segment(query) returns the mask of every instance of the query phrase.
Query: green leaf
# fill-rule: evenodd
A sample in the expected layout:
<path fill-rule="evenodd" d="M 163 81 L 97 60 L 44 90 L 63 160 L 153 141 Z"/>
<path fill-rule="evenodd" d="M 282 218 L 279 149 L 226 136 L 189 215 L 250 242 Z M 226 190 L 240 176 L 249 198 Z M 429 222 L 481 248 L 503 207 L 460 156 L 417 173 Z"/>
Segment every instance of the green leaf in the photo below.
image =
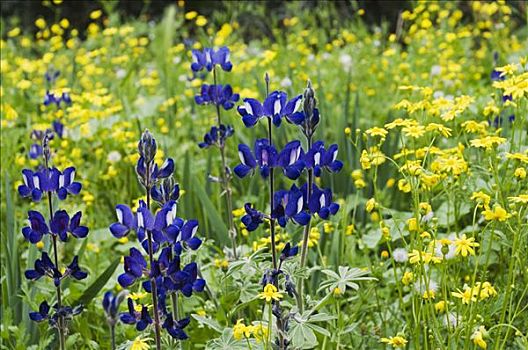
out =
<path fill-rule="evenodd" d="M 106 284 L 113 274 L 115 270 L 119 264 L 121 259 L 120 256 L 114 260 L 98 278 L 89 286 L 81 296 L 75 303 L 75 305 L 80 304 L 86 305 L 90 303 L 97 295 Z"/>
<path fill-rule="evenodd" d="M 220 333 L 222 333 L 224 329 L 216 320 L 198 315 L 196 314 L 192 314 L 192 317 L 197 320 L 200 324 L 205 325 L 206 325 L 210 328 Z"/>
<path fill-rule="evenodd" d="M 193 177 L 193 188 L 203 207 L 205 216 L 208 218 L 212 228 L 214 232 L 212 236 L 215 240 L 220 243 L 225 245 L 229 242 L 227 225 L 226 227 L 222 217 L 209 198 L 204 189 L 202 185 L 199 181 L 197 177 Z"/>

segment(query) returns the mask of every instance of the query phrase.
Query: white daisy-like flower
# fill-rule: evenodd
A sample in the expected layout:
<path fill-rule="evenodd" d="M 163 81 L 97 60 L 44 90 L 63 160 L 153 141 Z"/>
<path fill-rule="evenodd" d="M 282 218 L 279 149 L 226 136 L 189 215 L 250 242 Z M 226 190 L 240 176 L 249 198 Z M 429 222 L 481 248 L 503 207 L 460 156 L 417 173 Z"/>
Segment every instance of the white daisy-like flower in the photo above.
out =
<path fill-rule="evenodd" d="M 394 261 L 401 263 L 407 262 L 408 260 L 408 253 L 406 249 L 402 248 L 396 248 L 393 252 L 393 257 Z"/>

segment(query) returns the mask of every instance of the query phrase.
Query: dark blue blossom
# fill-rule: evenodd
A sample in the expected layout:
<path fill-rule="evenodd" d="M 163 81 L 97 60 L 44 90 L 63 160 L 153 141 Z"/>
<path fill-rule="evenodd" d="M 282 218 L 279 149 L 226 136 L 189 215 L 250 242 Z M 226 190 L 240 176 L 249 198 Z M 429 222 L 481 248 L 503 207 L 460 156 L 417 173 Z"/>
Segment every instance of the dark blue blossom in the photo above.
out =
<path fill-rule="evenodd" d="M 195 250 L 199 248 L 202 242 L 202 240 L 195 236 L 199 225 L 197 220 L 189 220 L 185 222 L 180 218 L 176 218 L 171 224 L 166 227 L 165 232 L 168 241 L 173 247 L 174 252 L 178 255 L 180 255 L 184 247 L 188 247 L 192 250 Z"/>
<path fill-rule="evenodd" d="M 78 238 L 82 238 L 86 237 L 89 231 L 87 227 L 79 225 L 82 215 L 80 211 L 75 214 L 71 219 L 65 210 L 56 211 L 50 223 L 50 229 L 53 234 L 58 235 L 63 242 L 67 242 L 67 232 L 71 233 L 74 237 Z"/>
<path fill-rule="evenodd" d="M 191 322 L 189 317 L 176 321 L 173 320 L 172 314 L 168 314 L 163 324 L 163 328 L 167 330 L 170 335 L 174 338 L 180 340 L 184 340 L 188 338 L 188 336 L 183 329 Z"/>
<path fill-rule="evenodd" d="M 212 126 L 209 132 L 204 135 L 204 141 L 198 144 L 200 148 L 207 148 L 213 146 L 223 147 L 227 138 L 233 135 L 234 131 L 233 127 L 229 125 L 228 126 L 222 124 L 218 127 L 216 126 Z"/>
<path fill-rule="evenodd" d="M 297 255 L 299 247 L 297 245 L 292 247 L 290 242 L 289 242 L 285 244 L 284 248 L 283 248 L 280 256 L 280 260 L 283 261 L 296 255 Z"/>
<path fill-rule="evenodd" d="M 233 108 L 235 104 L 240 98 L 239 94 L 233 93 L 233 89 L 229 84 L 223 85 L 213 85 L 203 84 L 201 88 L 200 94 L 195 96 L 195 102 L 200 105 L 206 105 L 211 104 L 215 105 L 220 106 L 225 110 L 229 110 Z"/>
<path fill-rule="evenodd" d="M 72 262 L 68 265 L 64 274 L 63 277 L 70 276 L 77 280 L 81 280 L 87 277 L 87 272 L 81 270 L 78 264 L 78 256 L 74 256 Z"/>
<path fill-rule="evenodd" d="M 68 167 L 59 176 L 57 193 L 58 199 L 62 200 L 66 199 L 68 194 L 73 195 L 77 195 L 80 191 L 82 187 L 81 183 L 74 181 L 75 177 L 75 167 Z"/>
<path fill-rule="evenodd" d="M 306 153 L 305 160 L 308 168 L 312 168 L 316 177 L 321 177 L 322 169 L 324 168 L 331 172 L 335 173 L 340 171 L 343 167 L 343 163 L 337 159 L 338 150 L 338 146 L 335 144 L 331 145 L 326 151 L 325 149 L 323 141 L 318 141 L 313 144 L 311 149 Z"/>
<path fill-rule="evenodd" d="M 251 127 L 257 124 L 258 121 L 264 117 L 272 118 L 272 120 L 275 126 L 280 126 L 283 118 L 288 118 L 299 108 L 301 101 L 301 95 L 295 97 L 288 101 L 286 93 L 281 91 L 274 91 L 266 98 L 262 104 L 258 100 L 250 98 L 244 99 L 244 105 L 238 107 L 237 109 L 246 127 Z"/>
<path fill-rule="evenodd" d="M 59 96 L 55 95 L 55 94 L 48 91 L 47 91 L 44 98 L 43 102 L 44 106 L 47 106 L 51 104 L 54 104 L 58 107 L 56 108 L 60 107 L 61 103 L 63 102 L 67 105 L 71 105 L 72 101 L 70 96 L 68 93 L 64 92 Z"/>
<path fill-rule="evenodd" d="M 157 164 L 149 167 L 150 173 L 147 177 L 147 169 L 144 157 L 140 157 L 137 163 L 136 167 L 136 171 L 139 177 L 142 184 L 148 185 L 149 188 L 156 184 L 160 180 L 167 178 L 173 174 L 174 170 L 174 162 L 172 158 L 167 158 L 160 168 Z M 150 182 L 147 184 L 147 180 Z"/>
<path fill-rule="evenodd" d="M 38 202 L 42 198 L 43 192 L 52 192 L 57 190 L 58 188 L 60 173 L 56 168 L 54 168 L 47 170 L 45 169 L 34 172 L 28 169 L 24 169 L 22 172 L 24 183 L 18 187 L 19 194 L 23 197 L 31 197 L 33 201 Z"/>
<path fill-rule="evenodd" d="M 39 322 L 46 320 L 48 320 L 50 316 L 49 315 L 50 308 L 49 304 L 45 301 L 44 301 L 40 304 L 38 312 L 30 312 L 29 315 L 30 319 L 34 321 Z"/>
<path fill-rule="evenodd" d="M 39 279 L 44 276 L 47 276 L 53 279 L 55 286 L 59 286 L 62 275 L 53 263 L 46 252 L 42 252 L 42 258 L 35 260 L 34 267 L 33 271 L 30 269 L 25 271 L 25 276 L 27 279 L 35 281 Z"/>
<path fill-rule="evenodd" d="M 31 210 L 28 213 L 28 220 L 29 226 L 24 227 L 22 230 L 25 239 L 34 244 L 40 241 L 44 235 L 49 233 L 49 229 L 43 216 L 40 212 Z"/>
<path fill-rule="evenodd" d="M 121 286 L 125 288 L 133 284 L 135 281 L 143 276 L 144 271 L 147 267 L 147 263 L 143 256 L 139 250 L 135 248 L 130 248 L 130 255 L 124 258 L 124 268 L 125 272 L 118 277 L 118 281 Z"/>
<path fill-rule="evenodd" d="M 117 238 L 121 238 L 127 235 L 131 230 L 135 230 L 137 227 L 137 223 L 136 218 L 129 207 L 122 204 L 116 205 L 116 214 L 119 221 L 114 223 L 109 228 L 112 234 Z"/>
<path fill-rule="evenodd" d="M 175 272 L 170 276 L 174 283 L 175 289 L 180 291 L 184 296 L 189 297 L 191 296 L 193 292 L 202 292 L 205 287 L 205 280 L 198 277 L 198 265 L 194 262 L 190 262 L 192 263 L 187 264 L 183 269 Z"/>
<path fill-rule="evenodd" d="M 276 166 L 278 155 L 276 150 L 273 146 L 269 145 L 269 141 L 266 139 L 257 139 L 254 147 L 255 157 L 252 153 L 250 149 L 247 145 L 241 144 L 238 147 L 241 164 L 237 165 L 234 169 L 236 175 L 242 178 L 246 176 L 249 172 L 258 166 L 260 174 L 263 178 L 268 178 L 271 168 Z"/>
<path fill-rule="evenodd" d="M 172 176 L 166 178 L 161 181 L 159 185 L 156 185 L 151 188 L 151 198 L 162 205 L 170 201 L 177 201 L 180 196 L 180 189 L 179 184 L 175 182 Z"/>
<path fill-rule="evenodd" d="M 253 231 L 257 229 L 259 225 L 263 223 L 264 221 L 264 214 L 253 208 L 252 207 L 250 203 L 246 203 L 244 206 L 246 213 L 243 217 L 242 215 L 241 221 L 245 226 L 248 231 Z"/>
<path fill-rule="evenodd" d="M 141 312 L 136 311 L 133 300 L 129 297 L 127 301 L 128 307 L 128 312 L 122 313 L 120 315 L 120 319 L 123 323 L 128 324 L 135 324 L 138 331 L 143 331 L 147 326 L 153 322 L 148 312 L 147 306 L 141 304 Z"/>
<path fill-rule="evenodd" d="M 204 67 L 207 71 L 212 71 L 215 65 L 219 65 L 225 71 L 231 71 L 232 67 L 232 64 L 229 59 L 230 54 L 228 47 L 222 47 L 217 50 L 210 48 L 204 48 L 202 51 L 198 50 L 192 50 L 192 60 L 191 69 L 195 72 L 201 71 Z"/>
<path fill-rule="evenodd" d="M 274 211 L 272 215 L 283 228 L 289 219 L 298 224 L 303 226 L 308 224 L 310 220 L 310 215 L 305 210 L 307 205 L 306 200 L 306 192 L 305 188 L 299 189 L 296 185 L 292 185 L 289 191 L 277 191 L 274 197 L 275 204 L 274 207 Z"/>
<path fill-rule="evenodd" d="M 120 297 L 119 299 L 120 294 L 114 296 L 114 295 L 111 291 L 107 291 L 104 295 L 102 304 L 105 312 L 109 320 L 115 320 L 118 311 L 119 305 L 121 302 Z"/>
<path fill-rule="evenodd" d="M 282 167 L 284 175 L 290 179 L 295 180 L 300 176 L 306 165 L 304 159 L 304 152 L 301 146 L 300 141 L 294 140 L 296 141 L 289 142 L 280 153 L 278 157 L 278 165 Z"/>
<path fill-rule="evenodd" d="M 59 76 L 60 74 L 60 70 L 56 70 L 52 68 L 47 71 L 46 72 L 44 76 L 45 76 L 46 81 L 52 85 L 53 85 L 56 80 Z"/>
<path fill-rule="evenodd" d="M 332 193 L 330 189 L 320 189 L 314 184 L 312 188 L 312 193 L 310 197 L 309 208 L 312 214 L 316 213 L 323 219 L 327 219 L 331 215 L 335 215 L 339 208 L 338 204 L 332 201 Z"/>
<path fill-rule="evenodd" d="M 43 152 L 41 145 L 37 144 L 32 144 L 28 153 L 29 157 L 32 159 L 36 159 L 42 156 Z"/>
<path fill-rule="evenodd" d="M 53 129 L 56 134 L 61 138 L 63 137 L 64 129 L 64 124 L 59 121 L 60 120 L 55 120 L 52 124 Z"/>

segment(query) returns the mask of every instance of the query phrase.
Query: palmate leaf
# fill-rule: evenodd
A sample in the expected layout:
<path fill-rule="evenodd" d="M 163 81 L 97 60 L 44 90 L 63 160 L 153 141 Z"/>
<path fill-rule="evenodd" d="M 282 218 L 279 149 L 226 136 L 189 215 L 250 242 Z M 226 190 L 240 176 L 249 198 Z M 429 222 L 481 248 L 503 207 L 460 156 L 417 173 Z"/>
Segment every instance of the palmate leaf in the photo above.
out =
<path fill-rule="evenodd" d="M 90 303 L 98 294 L 112 276 L 120 262 L 121 258 L 119 257 L 112 261 L 112 262 L 101 274 L 84 292 L 79 299 L 72 305 L 80 305 L 78 304 L 86 305 Z"/>
<path fill-rule="evenodd" d="M 352 268 L 345 266 L 338 266 L 338 274 L 334 271 L 330 270 L 322 270 L 323 273 L 329 277 L 329 279 L 321 284 L 318 292 L 323 290 L 328 289 L 332 291 L 336 288 L 340 289 L 343 294 L 345 292 L 347 287 L 355 290 L 359 290 L 359 285 L 355 282 L 359 281 L 374 280 L 377 278 L 365 276 L 371 272 L 369 270 L 365 270 L 357 268 Z"/>
<path fill-rule="evenodd" d="M 314 323 L 317 322 L 327 322 L 336 318 L 337 317 L 322 313 L 313 315 L 313 311 L 307 311 L 300 315 L 295 315 L 292 319 L 291 327 L 289 332 L 294 348 L 312 348 L 316 347 L 318 343 L 315 333 L 321 334 L 330 338 L 331 333 L 326 329 Z"/>
<path fill-rule="evenodd" d="M 192 317 L 197 320 L 200 324 L 205 325 L 214 330 L 220 333 L 222 333 L 224 328 L 217 321 L 213 319 L 201 316 L 196 314 L 192 314 Z"/>
<path fill-rule="evenodd" d="M 234 339 L 233 332 L 231 328 L 227 328 L 223 330 L 223 331 L 221 336 L 207 343 L 206 349 L 213 350 L 243 350 L 247 349 L 247 343 Z"/>

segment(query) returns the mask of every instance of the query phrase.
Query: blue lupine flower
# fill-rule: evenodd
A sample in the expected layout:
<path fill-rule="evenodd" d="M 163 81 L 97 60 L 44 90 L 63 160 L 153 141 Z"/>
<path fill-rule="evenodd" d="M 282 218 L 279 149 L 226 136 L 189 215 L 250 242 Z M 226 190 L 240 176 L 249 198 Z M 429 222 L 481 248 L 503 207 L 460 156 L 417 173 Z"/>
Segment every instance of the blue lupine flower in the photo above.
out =
<path fill-rule="evenodd" d="M 306 192 L 294 185 L 293 184 L 288 193 L 287 200 L 285 208 L 285 215 L 296 223 L 300 225 L 307 225 L 310 220 L 310 215 L 304 211 L 306 204 Z"/>
<path fill-rule="evenodd" d="M 162 179 L 167 178 L 173 174 L 174 170 L 174 162 L 172 158 L 167 158 L 160 168 L 156 163 L 155 165 L 150 167 L 150 174 L 147 178 L 146 170 L 145 157 L 140 157 L 137 163 L 136 167 L 136 171 L 142 181 L 146 183 L 147 179 L 150 181 L 149 187 L 153 184 Z"/>
<path fill-rule="evenodd" d="M 51 232 L 59 237 L 63 242 L 67 241 L 67 234 L 69 226 L 69 216 L 65 210 L 56 211 L 50 223 L 50 228 Z"/>
<path fill-rule="evenodd" d="M 145 305 L 141 305 L 141 312 L 136 311 L 133 300 L 129 297 L 127 301 L 128 307 L 128 312 L 122 313 L 120 315 L 120 319 L 123 323 L 128 324 L 135 324 L 138 331 L 143 331 L 147 326 L 153 322 L 148 312 L 148 309 Z"/>
<path fill-rule="evenodd" d="M 202 292 L 205 287 L 205 280 L 198 278 L 198 268 L 196 262 L 191 262 L 182 269 L 184 270 L 176 271 L 171 277 L 177 289 L 181 291 L 184 296 L 189 297 L 191 296 L 193 291 L 196 292 Z"/>
<path fill-rule="evenodd" d="M 45 301 L 44 301 L 40 304 L 38 312 L 30 312 L 29 315 L 30 319 L 34 321 L 39 322 L 50 319 L 49 318 L 49 314 L 50 308 L 49 304 Z"/>
<path fill-rule="evenodd" d="M 63 137 L 64 128 L 64 124 L 62 123 L 58 120 L 57 120 L 52 123 L 52 125 L 53 129 L 57 135 L 61 138 Z"/>
<path fill-rule="evenodd" d="M 332 201 L 332 193 L 330 189 L 325 189 L 321 190 L 313 183 L 312 192 L 309 204 L 308 204 L 311 214 L 317 213 L 322 219 L 327 219 L 331 215 L 335 215 L 339 208 L 338 204 Z"/>
<path fill-rule="evenodd" d="M 53 234 L 58 235 L 63 242 L 67 242 L 67 233 L 70 232 L 74 237 L 78 238 L 82 238 L 86 237 L 89 231 L 87 227 L 80 225 L 80 222 L 82 214 L 79 210 L 71 219 L 65 210 L 60 210 L 56 211 L 50 223 L 50 229 Z"/>
<path fill-rule="evenodd" d="M 105 312 L 109 320 L 114 320 L 117 315 L 118 309 L 122 299 L 119 296 L 123 294 L 119 294 L 115 296 L 114 296 L 112 292 L 111 291 L 107 291 L 104 295 L 102 304 Z"/>
<path fill-rule="evenodd" d="M 167 226 L 171 224 L 175 217 L 176 209 L 176 203 L 172 201 L 164 205 L 164 207 L 154 215 L 146 207 L 142 202 L 137 212 L 137 229 L 138 239 L 142 244 L 143 248 L 148 252 L 148 245 L 147 232 L 151 232 L 153 240 L 152 247 L 154 252 L 158 250 L 160 244 L 165 242 L 166 239 L 163 233 Z"/>
<path fill-rule="evenodd" d="M 109 228 L 112 234 L 117 238 L 121 238 L 127 235 L 131 230 L 135 230 L 137 227 L 137 223 L 136 218 L 129 207 L 122 204 L 116 205 L 116 214 L 119 221 L 114 223 Z"/>
<path fill-rule="evenodd" d="M 295 180 L 300 176 L 306 165 L 305 161 L 303 160 L 304 154 L 300 141 L 295 140 L 287 144 L 281 152 L 278 157 L 278 165 L 282 167 L 284 175 L 290 179 Z"/>
<path fill-rule="evenodd" d="M 200 95 L 195 95 L 195 102 L 200 105 L 206 105 L 211 104 L 215 105 L 220 106 L 225 110 L 229 110 L 233 108 L 235 104 L 240 98 L 239 94 L 233 93 L 232 87 L 228 84 L 224 85 L 213 85 L 203 84 L 201 88 Z"/>
<path fill-rule="evenodd" d="M 40 212 L 31 210 L 28 213 L 28 220 L 29 226 L 24 227 L 22 230 L 23 236 L 24 234 L 25 239 L 34 244 L 40 241 L 44 235 L 49 233 L 49 229 L 43 216 Z"/>
<path fill-rule="evenodd" d="M 299 247 L 297 245 L 292 247 L 290 242 L 286 243 L 282 251 L 280 256 L 280 260 L 283 261 L 296 255 L 297 255 Z"/>
<path fill-rule="evenodd" d="M 275 203 L 274 207 L 274 211 L 271 216 L 276 219 L 280 226 L 284 227 L 289 219 L 298 224 L 303 226 L 308 224 L 310 220 L 310 215 L 305 212 L 306 206 L 306 197 L 307 197 L 305 189 L 299 189 L 296 185 L 292 185 L 289 191 L 280 190 L 275 193 L 274 198 Z"/>
<path fill-rule="evenodd" d="M 37 144 L 32 144 L 28 153 L 29 157 L 32 159 L 36 159 L 43 155 L 43 150 L 41 146 L 42 145 Z"/>
<path fill-rule="evenodd" d="M 52 85 L 53 85 L 56 80 L 59 76 L 60 74 L 60 70 L 56 70 L 52 68 L 47 71 L 46 70 L 45 77 L 46 81 Z"/>
<path fill-rule="evenodd" d="M 212 71 L 215 65 L 219 65 L 225 71 L 231 71 L 232 67 L 232 64 L 229 59 L 229 49 L 226 47 L 221 47 L 216 51 L 211 48 L 204 48 L 203 51 L 196 50 L 192 50 L 192 56 L 193 62 L 191 65 L 191 69 L 195 72 L 201 71 L 204 67 L 207 71 Z"/>
<path fill-rule="evenodd" d="M 194 250 L 198 249 L 202 242 L 199 238 L 195 236 L 199 225 L 197 220 L 187 220 L 181 229 L 181 241 L 186 243 L 186 244 L 190 249 Z"/>
<path fill-rule="evenodd" d="M 60 104 L 60 97 L 56 97 L 53 93 L 51 93 L 48 91 L 46 91 L 46 92 L 43 103 L 45 107 L 53 103 L 57 105 L 58 107 Z"/>
<path fill-rule="evenodd" d="M 78 211 L 70 220 L 69 231 L 74 237 L 78 238 L 82 238 L 86 237 L 89 231 L 88 227 L 80 225 L 80 221 L 82 216 L 82 212 Z"/>
<path fill-rule="evenodd" d="M 63 102 L 67 105 L 71 105 L 72 101 L 70 95 L 64 91 L 61 96 L 57 96 L 53 93 L 51 93 L 47 91 L 43 102 L 44 106 L 47 106 L 51 104 L 55 104 L 59 108 L 62 101 Z"/>
<path fill-rule="evenodd" d="M 300 104 L 301 100 L 301 95 L 295 97 L 288 101 L 287 100 L 287 93 L 280 91 L 273 91 L 266 99 L 262 105 L 258 100 L 250 98 L 244 99 L 244 105 L 238 107 L 237 109 L 246 127 L 251 127 L 257 124 L 258 121 L 264 117 L 272 118 L 273 124 L 279 127 L 283 118 L 289 118 L 296 111 Z"/>
<path fill-rule="evenodd" d="M 177 184 L 171 176 L 162 180 L 160 184 L 151 188 L 151 198 L 162 205 L 170 201 L 177 201 L 180 196 L 180 188 L 178 182 Z"/>
<path fill-rule="evenodd" d="M 125 272 L 118 277 L 118 281 L 121 286 L 125 288 L 131 285 L 139 278 L 143 276 L 144 271 L 147 267 L 147 263 L 143 256 L 139 250 L 135 248 L 130 248 L 130 255 L 124 258 L 124 268 Z"/>
<path fill-rule="evenodd" d="M 44 276 L 47 276 L 53 279 L 55 286 L 59 286 L 62 275 L 53 263 L 46 252 L 42 252 L 42 256 L 41 259 L 36 259 L 34 265 L 34 270 L 25 270 L 25 276 L 27 279 L 35 281 L 39 279 Z"/>
<path fill-rule="evenodd" d="M 312 168 L 316 177 L 320 177 L 322 172 L 322 168 L 324 168 L 331 172 L 335 173 L 340 171 L 343 167 L 343 163 L 336 159 L 338 152 L 338 146 L 335 144 L 331 145 L 326 152 L 324 146 L 324 141 L 318 141 L 313 144 L 311 149 L 307 152 L 305 158 L 307 167 Z"/>
<path fill-rule="evenodd" d="M 66 199 L 68 194 L 72 195 L 76 195 L 81 191 L 82 187 L 81 183 L 74 181 L 75 177 L 75 167 L 69 167 L 64 170 L 64 172 L 59 175 L 58 184 L 57 195 L 60 200 Z"/>
<path fill-rule="evenodd" d="M 48 175 L 45 170 L 39 171 L 34 172 L 28 169 L 24 169 L 22 172 L 24 184 L 20 185 L 18 189 L 19 194 L 23 197 L 31 197 L 33 201 L 38 202 L 42 197 L 44 191 L 52 191 L 56 190 L 58 182 L 60 172 L 54 168 L 49 171 Z"/>
<path fill-rule="evenodd" d="M 246 176 L 249 172 L 258 166 L 260 174 L 263 178 L 268 178 L 271 168 L 276 166 L 278 156 L 275 148 L 269 145 L 269 141 L 266 139 L 257 139 L 254 146 L 255 156 L 252 153 L 250 149 L 247 145 L 241 144 L 238 147 L 241 164 L 237 165 L 234 169 L 236 175 L 242 178 Z"/>
<path fill-rule="evenodd" d="M 221 124 L 219 127 L 215 126 L 212 126 L 209 132 L 204 135 L 204 141 L 197 145 L 201 148 L 207 148 L 213 146 L 223 147 L 227 138 L 233 135 L 234 131 L 233 127 L 229 125 L 225 125 Z"/>
<path fill-rule="evenodd" d="M 87 277 L 87 272 L 81 270 L 78 264 L 78 256 L 74 256 L 73 260 L 72 261 L 67 267 L 65 272 L 63 276 L 63 278 L 67 276 L 71 276 L 77 280 L 81 280 Z"/>
<path fill-rule="evenodd" d="M 163 328 L 167 330 L 172 337 L 179 340 L 184 340 L 188 338 L 188 335 L 182 330 L 191 322 L 189 317 L 176 321 L 173 320 L 172 314 L 169 313 L 166 318 L 163 324 Z"/>
<path fill-rule="evenodd" d="M 248 231 L 253 231 L 257 229 L 259 225 L 263 223 L 264 221 L 264 214 L 253 208 L 252 207 L 250 203 L 246 203 L 244 206 L 246 213 L 243 217 L 242 215 L 241 221 L 245 226 Z"/>

